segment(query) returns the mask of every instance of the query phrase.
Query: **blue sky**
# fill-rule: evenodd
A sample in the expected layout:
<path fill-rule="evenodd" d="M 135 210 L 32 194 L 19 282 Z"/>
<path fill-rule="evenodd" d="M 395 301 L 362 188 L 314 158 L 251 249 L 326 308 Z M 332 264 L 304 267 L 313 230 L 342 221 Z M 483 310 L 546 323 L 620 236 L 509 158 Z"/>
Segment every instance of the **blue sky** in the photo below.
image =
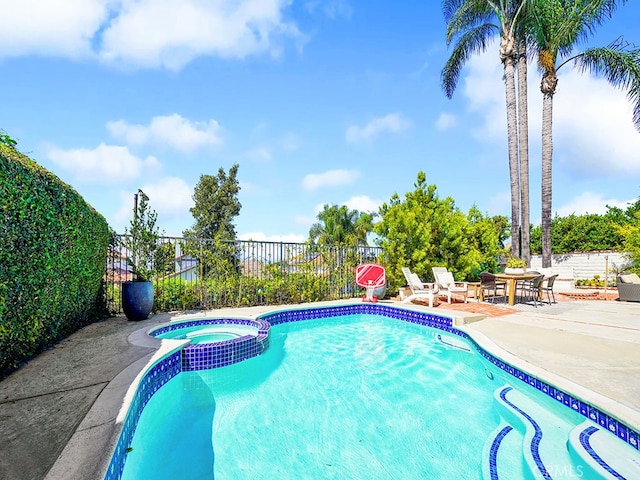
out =
<path fill-rule="evenodd" d="M 190 213 L 193 189 L 202 174 L 214 175 L 238 162 L 242 209 L 236 223 L 238 236 L 242 239 L 304 241 L 323 204 L 343 204 L 361 211 L 374 211 L 394 193 L 411 192 L 418 172 L 423 170 L 441 197 L 450 196 L 464 213 L 474 204 L 486 215 L 510 214 L 503 75 L 496 45 L 467 64 L 452 100 L 447 99 L 440 88 L 440 71 L 448 56 L 440 2 L 353 0 L 180 0 L 3 0 L 0 21 L 0 64 L 3 92 L 0 127 L 18 141 L 18 148 L 76 189 L 120 233 L 132 216 L 133 194 L 141 187 L 158 213 L 160 228 L 168 235 L 178 235 L 195 222 Z M 561 70 L 554 105 L 554 211 L 561 215 L 604 212 L 606 204 L 624 207 L 640 194 L 640 134 L 633 128 L 631 107 L 624 94 L 602 80 L 577 73 L 568 65 Z M 539 76 L 531 63 L 529 97 L 531 173 L 531 221 L 540 222 L 540 110 Z M 604 46 L 620 36 L 640 46 L 640 4 L 629 1 L 586 45 Z"/>

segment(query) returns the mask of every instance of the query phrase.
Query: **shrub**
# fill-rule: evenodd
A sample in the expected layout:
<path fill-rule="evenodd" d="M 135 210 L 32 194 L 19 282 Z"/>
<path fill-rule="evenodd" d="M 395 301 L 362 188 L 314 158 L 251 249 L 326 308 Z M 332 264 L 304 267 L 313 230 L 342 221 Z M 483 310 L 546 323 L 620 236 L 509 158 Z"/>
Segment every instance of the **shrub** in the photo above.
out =
<path fill-rule="evenodd" d="M 165 282 L 154 282 L 154 311 L 184 311 L 196 309 L 200 303 L 196 283 L 180 279 L 172 279 L 171 281 Z"/>
<path fill-rule="evenodd" d="M 102 281 L 106 266 L 109 230 L 105 219 L 86 203 L 78 193 L 33 161 L 5 144 L 0 145 L 0 378 L 16 368 L 26 359 L 90 322 L 104 313 Z"/>

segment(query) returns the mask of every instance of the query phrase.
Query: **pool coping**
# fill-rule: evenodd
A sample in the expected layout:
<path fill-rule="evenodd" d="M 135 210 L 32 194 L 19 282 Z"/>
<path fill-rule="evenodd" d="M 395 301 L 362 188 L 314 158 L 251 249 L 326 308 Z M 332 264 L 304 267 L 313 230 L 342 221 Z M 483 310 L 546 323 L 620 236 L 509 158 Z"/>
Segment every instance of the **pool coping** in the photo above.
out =
<path fill-rule="evenodd" d="M 112 455 L 104 456 L 105 448 L 113 455 L 113 446 L 117 443 L 121 430 L 115 425 L 109 425 L 120 417 L 114 414 L 114 408 L 119 413 L 128 409 L 127 393 L 136 382 L 136 378 L 143 376 L 153 364 L 165 355 L 180 348 L 183 341 L 175 340 L 159 340 L 149 336 L 145 333 L 160 324 L 156 323 L 152 326 L 147 326 L 132 333 L 129 337 L 130 343 L 151 348 L 158 348 L 153 354 L 147 355 L 126 368 L 111 381 L 108 386 L 100 395 L 47 475 L 49 479 L 66 478 L 104 478 Z M 522 360 L 503 349 L 479 332 L 467 329 L 470 323 L 483 319 L 484 315 L 468 314 L 461 312 L 428 309 L 424 307 L 404 304 L 400 305 L 392 302 L 386 305 L 399 309 L 450 318 L 455 328 L 466 334 L 480 347 L 498 356 L 515 367 L 534 374 L 546 382 L 564 390 L 570 391 L 593 403 L 633 428 L 640 426 L 640 413 L 555 374 Z M 226 311 L 224 316 L 252 319 L 277 312 L 314 308 L 325 306 L 363 305 L 356 301 L 318 303 L 312 304 L 268 307 L 256 309 L 249 315 L 237 315 Z M 95 455 L 85 455 L 80 452 L 86 450 L 91 443 L 101 443 L 103 447 L 99 451 L 100 465 L 91 465 L 91 460 L 87 461 L 87 457 L 96 459 Z M 189 315 L 179 314 L 171 317 L 172 321 L 190 318 L 209 318 L 221 316 L 219 311 Z M 109 436 L 108 442 L 98 442 L 98 437 Z"/>

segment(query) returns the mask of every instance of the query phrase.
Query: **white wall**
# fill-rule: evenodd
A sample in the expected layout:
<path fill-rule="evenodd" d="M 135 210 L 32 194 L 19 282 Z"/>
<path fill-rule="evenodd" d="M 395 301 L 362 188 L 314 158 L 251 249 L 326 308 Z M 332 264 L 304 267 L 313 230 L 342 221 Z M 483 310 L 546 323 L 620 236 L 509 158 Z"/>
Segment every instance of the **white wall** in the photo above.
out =
<path fill-rule="evenodd" d="M 601 279 L 605 278 L 606 265 L 608 259 L 609 278 L 615 278 L 615 273 L 612 273 L 612 269 L 622 269 L 622 267 L 628 263 L 623 253 L 608 251 L 603 252 L 571 253 L 552 255 L 552 265 L 551 269 L 554 274 L 558 274 L 558 280 L 564 280 L 591 279 L 595 275 L 599 275 Z M 542 270 L 542 259 L 541 255 L 532 255 L 531 262 L 531 268 L 534 270 Z"/>

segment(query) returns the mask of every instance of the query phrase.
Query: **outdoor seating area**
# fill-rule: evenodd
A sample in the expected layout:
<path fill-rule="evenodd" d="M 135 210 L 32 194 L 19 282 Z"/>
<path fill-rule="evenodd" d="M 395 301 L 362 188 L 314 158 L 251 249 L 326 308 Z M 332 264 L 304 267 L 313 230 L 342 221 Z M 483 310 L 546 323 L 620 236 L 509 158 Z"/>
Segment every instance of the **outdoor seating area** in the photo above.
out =
<path fill-rule="evenodd" d="M 559 274 L 549 275 L 532 270 L 524 273 L 501 273 L 481 272 L 479 282 L 459 282 L 455 280 L 452 273 L 445 267 L 432 267 L 434 283 L 423 282 L 418 275 L 413 272 L 407 267 L 403 267 L 402 271 L 407 282 L 407 288 L 411 291 L 411 295 L 402 295 L 402 301 L 406 304 L 415 300 L 427 302 L 431 308 L 437 304 L 438 297 L 446 298 L 449 305 L 456 300 L 467 304 L 469 296 L 475 298 L 477 302 L 503 303 L 509 306 L 513 306 L 517 304 L 529 304 L 535 307 L 544 304 L 550 305 L 557 303 L 554 290 L 554 284 Z M 637 284 L 632 283 L 635 279 L 630 276 L 625 276 L 629 286 L 634 285 L 629 288 L 629 294 L 635 288 L 636 301 L 640 301 L 640 277 Z"/>

